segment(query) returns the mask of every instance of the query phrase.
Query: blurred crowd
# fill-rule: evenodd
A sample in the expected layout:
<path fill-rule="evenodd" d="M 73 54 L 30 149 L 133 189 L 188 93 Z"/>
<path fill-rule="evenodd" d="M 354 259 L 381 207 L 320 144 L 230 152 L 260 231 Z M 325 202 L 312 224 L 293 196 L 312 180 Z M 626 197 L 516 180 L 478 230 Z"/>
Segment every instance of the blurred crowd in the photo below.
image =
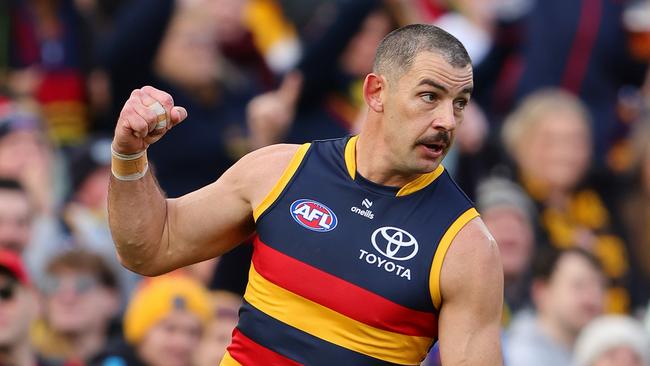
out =
<path fill-rule="evenodd" d="M 168 92 L 190 113 L 188 119 L 149 149 L 149 160 L 165 193 L 174 198 L 214 181 L 237 159 L 254 149 L 280 142 L 296 143 L 357 133 L 366 111 L 360 89 L 365 75 L 370 72 L 377 43 L 391 30 L 410 23 L 437 24 L 464 42 L 474 62 L 475 91 L 453 149 L 443 163 L 476 205 L 500 247 L 505 279 L 503 343 L 506 366 L 650 366 L 650 65 L 650 0 L 10 0 L 0 1 L 0 366 L 67 365 L 140 365 L 163 366 L 217 365 L 230 339 L 245 288 L 252 248 L 246 243 L 222 257 L 154 278 L 143 278 L 120 267 L 108 228 L 106 207 L 112 132 L 120 110 L 132 90 L 148 84 Z M 437 348 L 433 347 L 425 365 L 438 365 Z"/>

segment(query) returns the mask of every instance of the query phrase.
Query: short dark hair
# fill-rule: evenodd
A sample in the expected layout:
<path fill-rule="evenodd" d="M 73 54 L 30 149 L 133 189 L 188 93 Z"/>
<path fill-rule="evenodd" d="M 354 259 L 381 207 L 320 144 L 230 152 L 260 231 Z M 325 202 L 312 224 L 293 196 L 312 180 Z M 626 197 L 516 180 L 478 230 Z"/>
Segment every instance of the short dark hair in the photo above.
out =
<path fill-rule="evenodd" d="M 533 276 L 535 280 L 549 281 L 557 269 L 557 265 L 562 258 L 568 255 L 576 255 L 584 259 L 596 271 L 602 274 L 604 274 L 603 266 L 599 259 L 592 253 L 580 247 L 573 247 L 565 249 L 560 249 L 552 248 L 541 250 L 533 264 Z"/>
<path fill-rule="evenodd" d="M 402 74 L 409 69 L 417 55 L 422 52 L 431 52 L 439 54 L 454 67 L 461 68 L 471 64 L 471 58 L 462 43 L 456 38 L 439 27 L 423 24 L 411 24 L 393 31 L 384 37 L 377 49 L 373 67 L 373 72 L 390 76 Z"/>

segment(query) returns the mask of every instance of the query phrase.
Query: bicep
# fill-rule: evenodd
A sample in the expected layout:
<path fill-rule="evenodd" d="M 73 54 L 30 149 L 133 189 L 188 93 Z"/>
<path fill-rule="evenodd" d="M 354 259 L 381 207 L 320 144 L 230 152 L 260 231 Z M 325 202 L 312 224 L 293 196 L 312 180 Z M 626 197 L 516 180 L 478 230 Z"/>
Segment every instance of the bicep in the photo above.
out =
<path fill-rule="evenodd" d="M 439 320 L 439 336 L 442 364 L 447 365 L 502 365 L 500 336 L 501 314 L 503 303 L 503 274 L 498 249 L 494 240 L 479 219 L 474 219 L 456 236 L 446 255 L 440 276 L 442 296 L 443 300 Z"/>
<path fill-rule="evenodd" d="M 243 241 L 254 232 L 253 210 L 271 189 L 280 176 L 298 147 L 291 145 L 276 145 L 252 153 L 246 156 L 229 169 L 214 183 L 179 198 L 167 200 L 167 217 L 158 256 L 162 267 L 176 268 L 222 255 Z"/>
<path fill-rule="evenodd" d="M 159 265 L 173 269 L 215 257 L 225 253 L 241 242 L 253 232 L 252 211 L 250 205 L 229 176 L 233 172 L 227 172 L 214 183 L 176 199 L 166 199 L 166 219 L 158 254 Z"/>

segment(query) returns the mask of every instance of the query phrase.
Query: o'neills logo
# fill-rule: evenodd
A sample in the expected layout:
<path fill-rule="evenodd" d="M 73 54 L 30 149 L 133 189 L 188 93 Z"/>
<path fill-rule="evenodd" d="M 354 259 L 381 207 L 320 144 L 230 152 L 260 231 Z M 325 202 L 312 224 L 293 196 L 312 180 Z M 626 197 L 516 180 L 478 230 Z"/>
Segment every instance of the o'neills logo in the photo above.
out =
<path fill-rule="evenodd" d="M 366 208 L 367 209 L 362 209 L 358 207 L 355 206 L 351 207 L 351 212 L 358 214 L 369 219 L 374 219 L 374 215 L 372 211 L 370 209 L 373 204 L 373 202 L 366 198 L 362 201 L 362 206 Z"/>

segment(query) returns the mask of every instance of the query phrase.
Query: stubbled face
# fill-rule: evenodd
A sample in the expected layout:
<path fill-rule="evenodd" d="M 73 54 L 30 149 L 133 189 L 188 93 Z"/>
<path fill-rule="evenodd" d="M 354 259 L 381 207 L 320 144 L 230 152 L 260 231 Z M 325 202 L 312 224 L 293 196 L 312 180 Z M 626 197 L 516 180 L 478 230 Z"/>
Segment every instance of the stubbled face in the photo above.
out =
<path fill-rule="evenodd" d="M 462 122 L 465 107 L 469 101 L 473 83 L 473 74 L 471 64 L 461 68 L 452 67 L 441 55 L 430 52 L 421 52 L 414 60 L 411 68 L 398 79 L 387 81 L 387 89 L 382 98 L 384 109 L 384 142 L 389 149 L 389 157 L 398 173 L 405 174 L 423 174 L 433 171 L 438 167 L 454 141 L 457 126 Z"/>

